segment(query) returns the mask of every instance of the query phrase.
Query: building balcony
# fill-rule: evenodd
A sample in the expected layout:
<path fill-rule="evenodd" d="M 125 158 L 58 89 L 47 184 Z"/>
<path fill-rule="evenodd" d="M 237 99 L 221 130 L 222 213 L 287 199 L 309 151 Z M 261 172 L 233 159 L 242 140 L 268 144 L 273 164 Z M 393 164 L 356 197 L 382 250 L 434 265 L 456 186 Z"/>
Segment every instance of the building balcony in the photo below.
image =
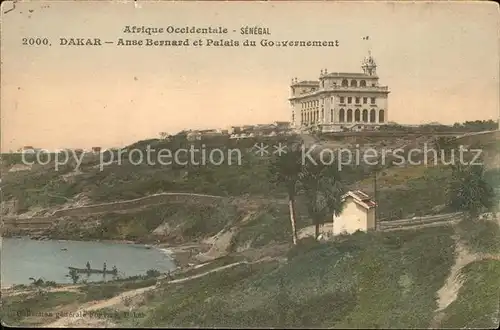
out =
<path fill-rule="evenodd" d="M 389 91 L 388 86 L 368 86 L 362 87 L 340 86 L 336 85 L 334 86 L 329 86 L 324 88 L 324 90 L 332 90 L 351 91 Z"/>
<path fill-rule="evenodd" d="M 325 92 L 354 92 L 352 93 L 361 92 L 369 92 L 390 93 L 388 86 L 371 86 L 361 87 L 339 86 L 329 86 L 318 90 L 295 94 L 290 97 L 289 100 L 294 100 L 312 96 L 321 94 Z"/>

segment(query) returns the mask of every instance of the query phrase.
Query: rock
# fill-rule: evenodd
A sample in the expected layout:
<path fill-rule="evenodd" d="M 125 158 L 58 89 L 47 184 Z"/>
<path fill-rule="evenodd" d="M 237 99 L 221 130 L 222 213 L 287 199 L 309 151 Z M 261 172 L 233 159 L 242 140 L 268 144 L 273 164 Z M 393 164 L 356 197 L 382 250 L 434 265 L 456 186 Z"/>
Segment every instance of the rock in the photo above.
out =
<path fill-rule="evenodd" d="M 166 222 L 163 223 L 155 229 L 152 232 L 153 235 L 160 236 L 168 234 L 172 229 L 168 223 Z"/>

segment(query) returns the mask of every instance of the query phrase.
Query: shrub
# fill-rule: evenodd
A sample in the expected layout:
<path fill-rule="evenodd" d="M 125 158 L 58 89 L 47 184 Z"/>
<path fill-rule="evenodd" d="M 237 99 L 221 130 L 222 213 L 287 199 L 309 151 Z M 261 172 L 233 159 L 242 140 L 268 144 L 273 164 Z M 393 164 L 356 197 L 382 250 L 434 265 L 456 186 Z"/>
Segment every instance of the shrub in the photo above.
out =
<path fill-rule="evenodd" d="M 160 276 L 161 272 L 155 269 L 151 269 L 146 272 L 146 277 L 150 278 L 152 277 L 156 277 Z"/>

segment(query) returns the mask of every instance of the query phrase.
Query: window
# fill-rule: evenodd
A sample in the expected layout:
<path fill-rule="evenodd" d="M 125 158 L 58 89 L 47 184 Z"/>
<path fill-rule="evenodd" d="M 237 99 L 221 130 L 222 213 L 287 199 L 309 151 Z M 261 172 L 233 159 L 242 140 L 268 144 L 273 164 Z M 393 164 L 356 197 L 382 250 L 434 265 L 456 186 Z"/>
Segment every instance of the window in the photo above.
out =
<path fill-rule="evenodd" d="M 356 97 L 355 99 L 355 101 L 356 99 L 355 104 L 360 104 L 360 97 Z"/>
<path fill-rule="evenodd" d="M 352 97 L 348 97 L 347 99 L 347 103 L 350 104 L 352 103 Z"/>
<path fill-rule="evenodd" d="M 334 111 L 335 110 L 331 109 L 331 113 L 330 122 L 333 122 L 334 120 Z"/>
<path fill-rule="evenodd" d="M 351 83 L 351 87 L 357 87 L 357 81 L 356 80 L 352 80 Z"/>
<path fill-rule="evenodd" d="M 376 122 L 376 112 L 373 108 L 370 112 L 370 122 L 372 123 Z"/>
<path fill-rule="evenodd" d="M 367 97 L 363 97 L 363 104 L 367 104 Z"/>
<path fill-rule="evenodd" d="M 366 81 L 365 80 L 361 80 L 360 83 L 360 87 L 366 87 Z"/>
<path fill-rule="evenodd" d="M 352 122 L 353 120 L 353 116 L 352 109 L 348 109 L 347 114 L 347 122 Z"/>
<path fill-rule="evenodd" d="M 377 85 L 374 83 L 372 83 L 372 87 L 375 87 Z"/>
<path fill-rule="evenodd" d="M 368 122 L 368 110 L 364 109 L 362 113 L 362 121 L 364 122 Z"/>
<path fill-rule="evenodd" d="M 360 122 L 360 111 L 361 110 L 357 109 L 355 111 L 354 119 L 355 117 L 354 121 L 356 122 Z"/>
<path fill-rule="evenodd" d="M 344 122 L 345 120 L 345 111 L 344 109 L 340 109 L 339 112 L 339 120 L 340 122 Z"/>
<path fill-rule="evenodd" d="M 342 85 L 343 87 L 347 87 L 348 85 L 348 80 L 344 79 L 343 81 L 342 79 Z"/>
<path fill-rule="evenodd" d="M 384 110 L 379 110 L 379 121 L 380 123 L 384 123 L 385 118 L 384 117 Z"/>
<path fill-rule="evenodd" d="M 345 103 L 345 97 L 341 96 L 343 97 L 340 97 L 340 102 L 341 104 Z"/>
<path fill-rule="evenodd" d="M 375 104 L 376 103 L 375 100 L 376 102 L 375 97 L 371 97 L 371 104 Z"/>

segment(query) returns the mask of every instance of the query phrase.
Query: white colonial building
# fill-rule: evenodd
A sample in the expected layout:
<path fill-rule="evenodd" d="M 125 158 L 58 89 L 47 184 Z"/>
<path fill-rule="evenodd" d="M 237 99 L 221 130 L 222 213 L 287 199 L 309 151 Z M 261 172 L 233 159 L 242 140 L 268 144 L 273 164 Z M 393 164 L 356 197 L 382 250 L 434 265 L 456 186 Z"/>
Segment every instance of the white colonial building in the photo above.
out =
<path fill-rule="evenodd" d="M 316 128 L 324 132 L 331 132 L 347 130 L 355 130 L 375 128 L 388 122 L 388 98 L 389 90 L 387 86 L 381 86 L 376 71 L 377 66 L 370 53 L 362 62 L 363 73 L 346 73 L 336 72 L 328 73 L 326 69 L 321 71 L 318 81 L 298 81 L 297 78 L 293 79 L 291 86 L 291 96 L 290 101 L 292 108 L 292 124 L 295 129 L 305 129 Z"/>
<path fill-rule="evenodd" d="M 336 216 L 333 216 L 333 235 L 348 234 L 352 234 L 358 231 L 368 232 L 366 231 L 376 230 L 375 216 L 376 206 L 376 202 L 373 200 L 366 194 L 361 191 L 350 191 L 342 197 L 344 205 L 343 209 L 340 215 Z"/>

